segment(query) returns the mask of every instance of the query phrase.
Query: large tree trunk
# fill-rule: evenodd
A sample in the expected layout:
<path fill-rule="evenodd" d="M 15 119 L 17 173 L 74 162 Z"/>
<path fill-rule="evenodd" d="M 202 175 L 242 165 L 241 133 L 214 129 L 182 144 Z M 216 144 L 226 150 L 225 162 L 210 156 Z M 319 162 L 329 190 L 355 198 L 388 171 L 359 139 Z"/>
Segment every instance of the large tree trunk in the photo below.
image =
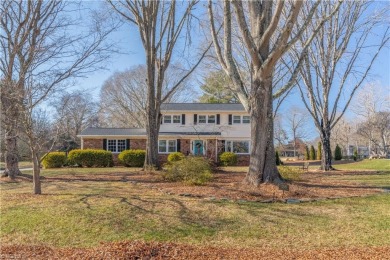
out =
<path fill-rule="evenodd" d="M 43 193 L 41 191 L 40 170 L 40 162 L 38 153 L 34 150 L 36 149 L 31 149 L 32 154 L 33 166 L 33 193 L 35 194 L 39 194 Z"/>
<path fill-rule="evenodd" d="M 6 148 L 5 155 L 5 170 L 3 174 L 4 176 L 8 176 L 11 180 L 14 180 L 16 176 L 17 175 L 21 174 L 18 163 L 19 162 L 17 146 L 17 137 L 15 131 L 7 131 L 5 134 L 5 150 Z"/>
<path fill-rule="evenodd" d="M 273 116 L 272 93 L 272 80 L 262 81 L 258 80 L 253 81 L 253 85 L 257 84 L 257 86 L 253 86 L 253 89 L 257 89 L 256 98 L 251 98 L 250 103 L 251 129 L 251 148 L 249 169 L 245 179 L 246 183 L 257 186 L 261 183 L 270 182 L 279 183 L 283 180 L 278 171 L 276 164 L 275 152 L 273 140 L 274 137 L 273 132 Z"/>
<path fill-rule="evenodd" d="M 334 170 L 334 168 L 332 166 L 332 154 L 331 150 L 330 139 L 331 131 L 326 129 L 322 129 L 321 139 L 322 145 L 322 149 L 321 168 L 322 170 L 327 171 Z"/>
<path fill-rule="evenodd" d="M 147 125 L 146 129 L 147 133 L 146 154 L 145 160 L 144 169 L 148 170 L 153 169 L 159 169 L 160 165 L 158 157 L 158 137 L 160 125 L 159 122 L 159 117 L 154 109 L 150 109 L 148 114 L 147 117 Z"/>

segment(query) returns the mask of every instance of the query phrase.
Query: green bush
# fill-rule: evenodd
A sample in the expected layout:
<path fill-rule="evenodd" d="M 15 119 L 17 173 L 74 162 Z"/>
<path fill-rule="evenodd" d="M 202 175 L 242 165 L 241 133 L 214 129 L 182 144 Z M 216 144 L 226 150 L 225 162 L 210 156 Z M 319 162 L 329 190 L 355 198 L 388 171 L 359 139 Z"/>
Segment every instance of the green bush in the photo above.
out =
<path fill-rule="evenodd" d="M 112 152 L 99 149 L 86 149 L 84 150 L 80 149 L 77 149 L 70 151 L 68 155 L 68 164 L 71 165 L 75 165 L 83 167 L 112 167 L 113 165 Z"/>
<path fill-rule="evenodd" d="M 231 152 L 223 152 L 219 157 L 220 163 L 224 166 L 235 166 L 237 163 L 237 155 L 235 153 Z"/>
<path fill-rule="evenodd" d="M 355 147 L 353 154 L 353 160 L 356 161 L 357 161 L 358 153 L 357 149 Z"/>
<path fill-rule="evenodd" d="M 118 160 L 123 164 L 126 166 L 131 167 L 141 167 L 143 166 L 145 161 L 146 151 L 144 150 L 123 150 L 118 156 Z"/>
<path fill-rule="evenodd" d="M 342 153 L 341 149 L 338 145 L 338 143 L 335 148 L 334 159 L 337 160 L 341 160 L 342 158 Z"/>
<path fill-rule="evenodd" d="M 166 180 L 174 182 L 182 182 L 188 185 L 202 185 L 211 180 L 212 178 L 212 170 L 210 164 L 208 160 L 202 157 L 197 157 L 189 156 L 179 161 L 173 162 L 170 164 L 166 165 L 165 171 L 161 176 Z"/>
<path fill-rule="evenodd" d="M 310 150 L 310 160 L 316 160 L 316 153 L 315 149 L 313 145 L 311 145 Z"/>
<path fill-rule="evenodd" d="M 300 180 L 300 176 L 305 172 L 302 169 L 295 167 L 279 166 L 278 168 L 279 172 L 284 179 L 289 180 Z"/>
<path fill-rule="evenodd" d="M 65 152 L 50 152 L 43 157 L 42 164 L 44 168 L 59 168 L 65 165 L 66 163 L 66 156 Z"/>
<path fill-rule="evenodd" d="M 276 165 L 278 166 L 283 164 L 283 163 L 280 159 L 278 151 L 275 152 L 276 161 Z"/>
<path fill-rule="evenodd" d="M 185 158 L 185 155 L 183 153 L 179 152 L 172 152 L 174 153 L 170 153 L 168 156 L 167 161 L 170 163 L 174 162 L 179 161 Z"/>
<path fill-rule="evenodd" d="M 310 160 L 310 154 L 308 146 L 306 144 L 305 149 L 305 160 Z"/>
<path fill-rule="evenodd" d="M 318 146 L 317 149 L 318 147 L 317 154 L 317 160 L 321 160 L 322 158 L 322 143 L 320 142 L 318 142 Z"/>

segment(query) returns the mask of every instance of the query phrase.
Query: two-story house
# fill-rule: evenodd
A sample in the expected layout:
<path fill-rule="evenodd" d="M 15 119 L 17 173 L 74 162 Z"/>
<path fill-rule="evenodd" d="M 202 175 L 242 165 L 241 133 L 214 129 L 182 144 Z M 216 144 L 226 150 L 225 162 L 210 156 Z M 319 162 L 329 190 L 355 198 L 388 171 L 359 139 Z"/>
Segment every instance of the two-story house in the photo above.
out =
<path fill-rule="evenodd" d="M 161 112 L 162 114 L 158 145 L 159 156 L 161 163 L 165 162 L 169 153 L 175 152 L 179 151 L 186 155 L 199 155 L 206 156 L 217 162 L 219 154 L 225 151 L 235 152 L 238 156 L 238 165 L 249 165 L 250 139 L 250 117 L 241 104 L 215 104 L 193 103 L 171 103 L 161 105 Z M 79 136 L 81 139 L 81 149 L 91 148 L 108 150 L 113 152 L 115 160 L 120 152 L 127 149 L 146 149 L 146 130 L 137 128 L 87 128 L 81 132 Z"/>

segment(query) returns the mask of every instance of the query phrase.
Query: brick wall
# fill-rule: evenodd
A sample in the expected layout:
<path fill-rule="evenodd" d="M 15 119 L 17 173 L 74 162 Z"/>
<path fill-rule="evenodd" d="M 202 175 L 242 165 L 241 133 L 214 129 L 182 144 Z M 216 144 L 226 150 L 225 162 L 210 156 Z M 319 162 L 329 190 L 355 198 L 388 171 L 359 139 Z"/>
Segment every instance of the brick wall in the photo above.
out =
<path fill-rule="evenodd" d="M 184 155 L 188 155 L 191 154 L 191 141 L 188 139 L 181 139 L 180 142 L 180 152 L 184 154 Z"/>
<path fill-rule="evenodd" d="M 83 139 L 83 149 L 103 149 L 103 139 Z"/>
<path fill-rule="evenodd" d="M 249 166 L 250 155 L 237 155 L 237 165 L 240 166 Z"/>
<path fill-rule="evenodd" d="M 146 139 L 130 139 L 130 149 L 139 149 L 146 150 Z"/>

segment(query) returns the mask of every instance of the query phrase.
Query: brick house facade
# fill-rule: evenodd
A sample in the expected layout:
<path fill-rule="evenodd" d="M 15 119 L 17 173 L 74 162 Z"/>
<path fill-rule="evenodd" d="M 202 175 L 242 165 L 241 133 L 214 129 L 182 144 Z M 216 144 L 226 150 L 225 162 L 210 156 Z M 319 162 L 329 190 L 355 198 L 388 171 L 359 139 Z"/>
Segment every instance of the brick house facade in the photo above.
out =
<path fill-rule="evenodd" d="M 158 146 L 160 163 L 166 162 L 169 153 L 179 151 L 185 155 L 198 155 L 207 157 L 218 163 L 220 153 L 227 151 L 236 153 L 238 158 L 238 165 L 249 165 L 250 139 L 250 118 L 241 104 L 216 104 L 184 103 L 177 103 L 175 104 L 163 104 L 161 111 L 161 121 Z M 146 149 L 146 133 L 145 129 L 135 128 L 86 128 L 80 135 L 82 149 L 105 149 L 113 152 L 114 162 L 117 163 L 117 157 L 120 151 L 128 149 Z"/>

